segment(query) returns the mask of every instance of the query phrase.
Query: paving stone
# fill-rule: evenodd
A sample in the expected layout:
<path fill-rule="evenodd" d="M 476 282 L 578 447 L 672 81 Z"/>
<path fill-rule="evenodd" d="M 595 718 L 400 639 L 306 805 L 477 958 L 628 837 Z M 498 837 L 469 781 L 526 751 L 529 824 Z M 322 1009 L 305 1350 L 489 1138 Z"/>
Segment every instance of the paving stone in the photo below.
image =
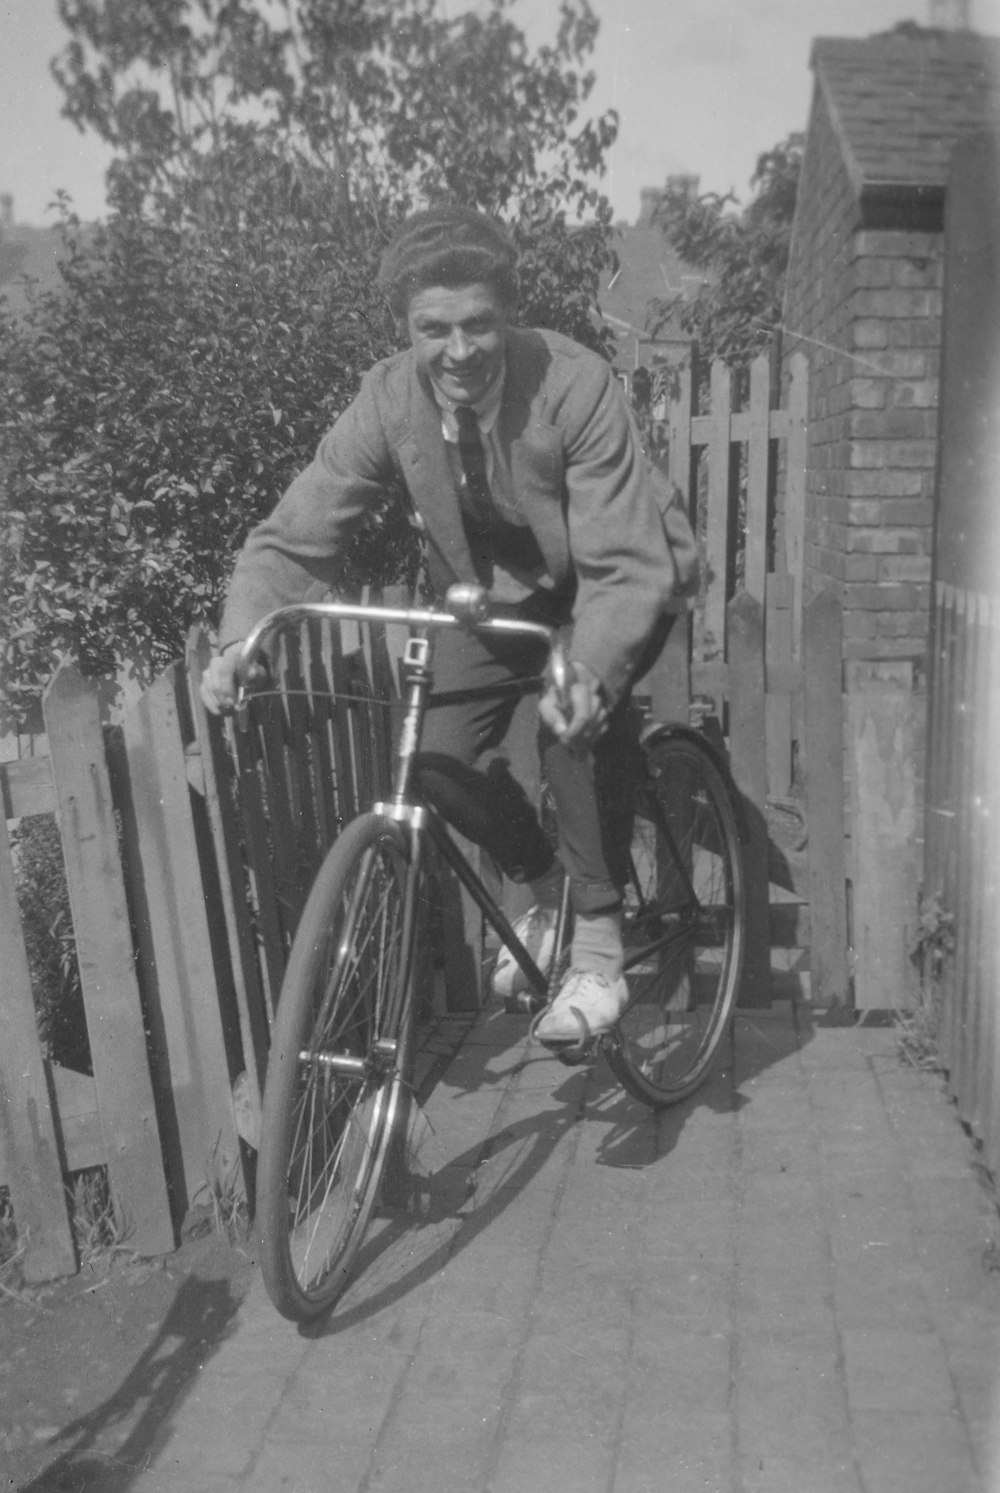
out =
<path fill-rule="evenodd" d="M 944 1348 L 936 1333 L 911 1331 L 898 1328 L 847 1329 L 843 1335 L 848 1400 L 852 1411 L 950 1411 L 954 1404 L 954 1391 Z"/>
<path fill-rule="evenodd" d="M 741 1493 L 803 1493 L 807 1489 L 812 1493 L 869 1493 L 862 1485 L 852 1457 L 842 1458 L 817 1456 L 815 1448 L 808 1447 L 789 1455 L 778 1455 L 772 1450 L 752 1459 L 740 1459 Z"/>
<path fill-rule="evenodd" d="M 736 1486 L 733 1425 L 728 1415 L 714 1414 L 684 1404 L 680 1409 L 658 1404 L 652 1408 L 633 1394 L 626 1405 L 612 1493 L 702 1493 L 731 1493 Z M 529 1487 L 560 1487 L 556 1484 L 524 1484 L 515 1493 L 525 1493 Z M 509 1493 L 515 1492 L 515 1485 L 511 1485 Z"/>
<path fill-rule="evenodd" d="M 407 1373 L 411 1359 L 409 1354 L 381 1350 L 364 1355 L 347 1351 L 341 1342 L 317 1344 L 292 1380 L 266 1427 L 267 1442 L 297 1443 L 323 1440 L 323 1433 L 349 1426 L 353 1436 L 368 1443 L 373 1442 Z"/>
<path fill-rule="evenodd" d="M 957 1417 L 941 1413 L 869 1412 L 854 1414 L 853 1420 L 865 1493 L 946 1493 L 994 1493 L 994 1489 L 983 1483 L 970 1455 L 963 1428 Z"/>
<path fill-rule="evenodd" d="M 372 1449 L 367 1440 L 356 1440 L 335 1432 L 321 1441 L 301 1440 L 293 1446 L 283 1441 L 268 1442 L 247 1477 L 239 1485 L 240 1493 L 333 1493 L 352 1493 L 361 1488 L 371 1462 Z M 184 1493 L 196 1493 L 190 1483 Z"/>
<path fill-rule="evenodd" d="M 984 1493 L 999 1428 L 1000 1280 L 985 1267 L 993 1207 L 973 1174 L 971 1146 L 939 1081 L 900 1067 L 891 1029 L 825 1027 L 787 1008 L 738 1016 L 736 1068 L 727 1059 L 693 1100 L 656 1115 L 619 1091 L 606 1065 L 570 1070 L 527 1041 L 523 1021 L 493 1011 L 471 1024 L 441 1022 L 422 1052 L 423 1071 L 437 1075 L 414 1134 L 415 1181 L 408 1206 L 376 1217 L 351 1285 L 332 1317 L 304 1334 L 276 1317 L 258 1284 L 186 1398 L 175 1405 L 150 1465 L 129 1487 L 145 1493 L 542 1493 Z"/>
<path fill-rule="evenodd" d="M 129 1493 L 192 1493 L 196 1485 L 199 1493 L 242 1493 L 253 1485 L 242 1478 L 222 1478 L 201 1474 L 196 1484 L 192 1482 L 191 1468 L 187 1465 L 173 1468 L 159 1460 L 156 1466 L 147 1471 L 140 1471 L 130 1479 L 128 1485 Z M 38 1488 L 38 1493 L 47 1493 L 43 1484 Z M 76 1484 L 77 1488 L 86 1485 Z M 272 1484 L 275 1488 L 280 1485 Z"/>
<path fill-rule="evenodd" d="M 838 1322 L 845 1328 L 895 1327 L 916 1331 L 930 1331 L 934 1326 L 931 1310 L 925 1294 L 925 1274 L 915 1259 L 901 1261 L 885 1250 L 874 1249 L 852 1256 L 849 1261 L 835 1260 L 833 1268 L 833 1294 Z"/>
<path fill-rule="evenodd" d="M 653 1418 L 668 1409 L 678 1413 L 687 1407 L 691 1412 L 723 1416 L 728 1413 L 731 1399 L 732 1342 L 730 1333 L 723 1331 L 696 1332 L 675 1329 L 664 1337 L 661 1321 L 645 1312 L 639 1302 L 631 1347 L 628 1387 L 629 1409 Z"/>

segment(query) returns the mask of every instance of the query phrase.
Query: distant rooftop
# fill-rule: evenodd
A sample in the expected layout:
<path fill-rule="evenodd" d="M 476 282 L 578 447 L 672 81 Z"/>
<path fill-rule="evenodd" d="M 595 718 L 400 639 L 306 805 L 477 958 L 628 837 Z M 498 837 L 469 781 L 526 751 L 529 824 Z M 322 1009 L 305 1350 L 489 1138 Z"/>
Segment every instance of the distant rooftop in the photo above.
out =
<path fill-rule="evenodd" d="M 604 316 L 618 333 L 630 332 L 645 337 L 651 301 L 693 297 L 702 282 L 702 275 L 691 271 L 671 249 L 663 233 L 653 222 L 653 215 L 665 188 L 649 187 L 641 189 L 639 214 L 635 224 L 615 223 L 613 245 L 620 261 L 617 271 L 603 279 L 600 292 L 600 305 Z M 697 196 L 698 180 L 696 176 L 668 178 L 667 186 L 675 187 L 682 183 L 693 196 Z M 688 338 L 678 327 L 673 329 L 673 335 Z"/>
<path fill-rule="evenodd" d="M 887 188 L 944 188 L 953 146 L 960 137 L 993 126 L 1000 117 L 1000 41 L 963 30 L 930 30 L 908 25 L 904 30 L 865 39 L 818 38 L 813 45 L 811 63 L 840 143 L 851 180 L 858 195 Z"/>
<path fill-rule="evenodd" d="M 51 289 L 59 284 L 58 262 L 62 246 L 59 230 L 18 224 L 15 219 L 13 196 L 8 193 L 0 193 L 0 296 L 12 310 L 21 312 L 27 303 L 23 283 L 25 279 L 37 282 L 42 289 Z"/>

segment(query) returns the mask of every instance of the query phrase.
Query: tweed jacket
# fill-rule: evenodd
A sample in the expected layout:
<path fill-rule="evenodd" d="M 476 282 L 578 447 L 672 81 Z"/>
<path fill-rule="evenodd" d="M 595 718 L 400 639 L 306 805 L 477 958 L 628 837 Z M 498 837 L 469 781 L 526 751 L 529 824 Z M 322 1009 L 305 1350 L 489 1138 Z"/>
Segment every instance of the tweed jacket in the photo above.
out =
<path fill-rule="evenodd" d="M 553 332 L 509 328 L 505 348 L 506 375 L 496 437 L 507 444 L 516 499 L 533 532 L 546 569 L 539 587 L 573 594 L 571 656 L 593 668 L 612 706 L 627 688 L 642 650 L 672 597 L 689 589 L 697 566 L 695 546 L 679 494 L 644 455 L 620 385 L 604 359 Z M 365 375 L 357 397 L 322 440 L 311 464 L 297 477 L 269 517 L 252 531 L 236 563 L 220 632 L 221 645 L 240 638 L 268 611 L 336 585 L 337 557 L 348 532 L 387 488 L 405 488 L 425 533 L 430 579 L 440 595 L 453 581 L 477 579 L 432 389 L 409 349 L 376 365 Z"/>

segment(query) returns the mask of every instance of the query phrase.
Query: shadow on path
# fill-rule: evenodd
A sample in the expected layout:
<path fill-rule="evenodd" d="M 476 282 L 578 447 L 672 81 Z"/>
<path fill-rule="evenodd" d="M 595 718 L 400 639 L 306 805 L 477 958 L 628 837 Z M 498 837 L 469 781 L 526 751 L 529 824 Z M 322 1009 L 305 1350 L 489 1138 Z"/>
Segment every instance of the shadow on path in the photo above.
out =
<path fill-rule="evenodd" d="M 226 1279 L 185 1278 L 156 1334 L 116 1392 L 91 1412 L 69 1423 L 52 1438 L 51 1448 L 63 1447 L 55 1461 L 21 1489 L 23 1493 L 125 1493 L 134 1478 L 146 1470 L 168 1438 L 172 1414 L 192 1386 L 202 1366 L 229 1334 L 241 1299 Z"/>
<path fill-rule="evenodd" d="M 730 1040 L 699 1092 L 669 1110 L 651 1111 L 622 1090 L 603 1057 L 594 1067 L 573 1069 L 551 1089 L 551 1097 L 562 1101 L 562 1109 L 546 1108 L 504 1123 L 501 1103 L 499 1129 L 473 1143 L 433 1172 L 421 1174 L 419 1163 L 410 1167 L 398 1205 L 379 1212 L 354 1266 L 347 1296 L 333 1314 L 298 1330 L 306 1338 L 323 1338 L 345 1331 L 391 1306 L 429 1280 L 494 1222 L 544 1168 L 575 1126 L 588 1122 L 604 1130 L 593 1151 L 595 1165 L 641 1171 L 663 1161 L 674 1149 L 691 1114 L 706 1107 L 719 1114 L 734 1113 L 753 1100 L 740 1090 L 774 1064 L 792 1055 L 810 1035 L 792 1019 L 773 1020 L 767 1012 L 739 1011 Z M 462 1091 L 468 1093 L 506 1083 L 537 1060 L 532 1056 L 514 1058 L 497 1068 L 498 1048 L 476 1042 L 463 1044 Z M 426 1086 L 418 1096 L 425 1104 L 429 1096 Z"/>

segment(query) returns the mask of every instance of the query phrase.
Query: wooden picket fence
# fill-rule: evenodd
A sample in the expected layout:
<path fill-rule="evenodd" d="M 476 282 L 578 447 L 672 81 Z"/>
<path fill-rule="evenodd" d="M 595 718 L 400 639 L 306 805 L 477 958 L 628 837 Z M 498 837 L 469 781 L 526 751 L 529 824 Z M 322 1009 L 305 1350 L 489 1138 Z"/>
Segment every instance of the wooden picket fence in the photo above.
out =
<path fill-rule="evenodd" d="M 924 891 L 929 936 L 925 948 L 925 979 L 940 998 L 939 1050 L 960 1114 L 983 1144 L 985 1164 L 994 1176 L 1000 1174 L 1000 1025 L 997 992 L 1000 987 L 1000 925 L 996 916 L 1000 895 L 1000 780 L 996 745 L 1000 735 L 1000 601 L 950 584 L 937 584 L 934 613 L 934 666 L 931 697 Z M 940 956 L 940 970 L 934 967 L 935 949 Z"/>
<path fill-rule="evenodd" d="M 304 634 L 278 663 L 284 694 L 256 702 L 245 720 L 223 723 L 206 715 L 196 692 L 209 640 L 195 632 L 185 660 L 167 670 L 113 728 L 102 725 L 99 687 L 67 663 L 55 675 L 44 698 L 45 753 L 0 764 L 5 813 L 0 848 L 0 955 L 6 973 L 0 999 L 5 1038 L 0 1047 L 0 1183 L 9 1188 L 27 1278 L 46 1279 L 77 1268 L 63 1179 L 87 1168 L 104 1167 L 129 1246 L 144 1256 L 171 1251 L 190 1207 L 249 1192 L 248 1156 L 256 1138 L 270 1017 L 297 916 L 321 857 L 343 820 L 388 788 L 388 707 L 395 688 L 384 640 L 356 631 L 353 647 Z M 63 849 L 93 1073 L 78 1073 L 44 1058 L 39 1041 L 7 823 L 40 814 L 56 815 Z M 333 709 L 333 689 L 349 702 Z"/>
<path fill-rule="evenodd" d="M 702 377 L 696 367 L 682 370 L 665 418 L 670 475 L 688 497 L 703 550 L 704 574 L 701 591 L 683 626 L 676 628 L 649 683 L 656 718 L 710 717 L 722 731 L 747 815 L 751 942 L 743 999 L 750 1004 L 809 991 L 825 1003 L 844 1003 L 848 997 L 844 837 L 843 695 L 838 604 L 831 595 L 803 598 L 808 364 L 801 354 L 791 359 L 786 401 L 781 408 L 770 358 L 763 354 L 751 365 L 746 398 L 736 407 L 731 370 L 719 360 Z"/>
<path fill-rule="evenodd" d="M 1 1000 L 6 1041 L 0 1048 L 0 1183 L 9 1186 L 28 1273 L 39 1279 L 75 1268 L 63 1177 L 87 1166 L 104 1165 L 135 1250 L 146 1255 L 170 1250 L 189 1207 L 220 1190 L 249 1192 L 269 1030 L 292 935 L 319 861 L 345 821 L 385 791 L 401 638 L 391 630 L 346 629 L 340 639 L 308 626 L 284 644 L 276 665 L 281 690 L 225 725 L 205 715 L 197 694 L 208 639 L 192 634 L 185 659 L 166 671 L 112 730 L 102 724 L 96 687 L 66 665 L 54 676 L 44 702 L 48 754 L 0 765 L 6 816 L 0 855 L 0 949 L 7 975 Z M 779 408 L 767 358 L 754 364 L 745 408 L 733 408 L 728 369 L 712 368 L 708 409 L 696 406 L 698 380 L 685 373 L 667 420 L 670 469 L 696 514 L 706 562 L 702 592 L 672 633 L 663 657 L 639 687 L 655 719 L 704 719 L 726 744 L 745 805 L 753 938 L 744 1000 L 757 1005 L 802 989 L 810 978 L 809 913 L 812 902 L 812 978 L 835 992 L 847 951 L 843 923 L 843 786 L 840 658 L 830 653 L 829 597 L 801 606 L 806 364 L 795 359 L 786 407 Z M 55 814 L 62 835 L 94 1074 L 72 1074 L 43 1059 L 38 1041 L 6 822 L 37 813 Z M 447 882 L 440 887 L 443 967 L 435 998 L 453 1007 L 478 1000 L 481 950 L 467 901 Z M 817 776 L 804 814 L 797 761 L 804 744 L 834 777 L 835 789 Z M 522 743 L 534 736 L 526 715 L 519 728 Z M 784 501 L 774 501 L 780 471 Z"/>

